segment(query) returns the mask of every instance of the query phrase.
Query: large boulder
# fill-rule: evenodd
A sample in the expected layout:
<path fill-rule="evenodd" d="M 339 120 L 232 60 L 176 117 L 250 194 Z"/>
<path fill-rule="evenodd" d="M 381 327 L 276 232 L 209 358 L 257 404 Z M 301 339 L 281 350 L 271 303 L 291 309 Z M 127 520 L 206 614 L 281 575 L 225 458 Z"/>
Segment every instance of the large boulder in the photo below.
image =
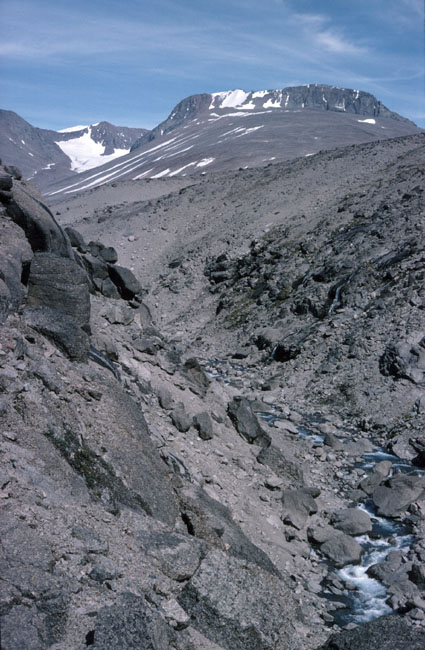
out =
<path fill-rule="evenodd" d="M 116 286 L 122 298 L 126 300 L 130 300 L 141 293 L 142 287 L 130 269 L 116 265 L 108 264 L 109 275 L 111 280 Z"/>
<path fill-rule="evenodd" d="M 280 579 L 249 563 L 230 557 L 218 550 L 213 550 L 207 556 L 178 597 L 178 602 L 191 617 L 191 624 L 213 642 L 228 650 L 275 650 L 279 648 L 294 650 L 301 647 L 300 640 L 295 627 L 296 621 L 301 619 L 301 614 L 297 608 L 289 586 Z"/>
<path fill-rule="evenodd" d="M 377 463 L 369 475 L 360 482 L 359 486 L 366 494 L 370 496 L 373 492 L 385 479 L 389 474 L 391 470 L 392 466 L 391 461 L 382 461 Z"/>
<path fill-rule="evenodd" d="M 28 308 L 24 310 L 24 319 L 27 325 L 28 325 L 52 341 L 70 360 L 75 361 L 84 362 L 87 360 L 90 347 L 90 340 L 88 334 L 80 327 L 76 324 L 72 317 L 68 316 L 57 310 L 46 307 L 32 309 Z"/>
<path fill-rule="evenodd" d="M 282 498 L 283 511 L 281 517 L 284 523 L 288 524 L 298 529 L 302 529 L 307 522 L 309 516 L 318 512 L 318 506 L 315 497 L 319 496 L 320 490 L 316 488 L 311 488 L 306 487 L 296 490 L 284 490 Z"/>
<path fill-rule="evenodd" d="M 386 376 L 392 376 L 397 379 L 408 379 L 413 383 L 421 386 L 425 384 L 425 336 L 424 332 L 419 332 L 416 336 L 411 337 L 413 340 L 389 343 L 380 359 L 380 369 L 382 374 Z"/>
<path fill-rule="evenodd" d="M 47 253 L 36 253 L 31 262 L 28 284 L 28 306 L 35 309 L 44 308 L 55 310 L 72 319 L 75 324 L 88 332 L 90 331 L 90 299 L 86 275 L 79 265 L 72 259 L 61 257 Z"/>
<path fill-rule="evenodd" d="M 377 510 L 378 514 L 388 517 L 396 517 L 403 513 L 413 502 L 421 498 L 425 493 L 425 478 L 422 477 L 399 474 L 389 480 L 385 486 L 380 486 L 374 490 L 372 497 Z"/>
<path fill-rule="evenodd" d="M 242 438 L 251 444 L 255 443 L 264 446 L 270 445 L 270 438 L 261 426 L 251 407 L 250 403 L 246 398 L 235 396 L 228 406 L 227 412 L 235 428 Z"/>
<path fill-rule="evenodd" d="M 86 361 L 89 349 L 90 317 L 90 300 L 86 274 L 74 260 L 49 253 L 36 253 L 31 262 L 28 283 L 28 306 L 25 312 L 25 318 L 27 323 L 52 340 L 69 358 L 79 361 Z"/>
<path fill-rule="evenodd" d="M 358 542 L 348 535 L 341 533 L 336 533 L 335 535 L 327 540 L 321 545 L 320 549 L 323 554 L 330 559 L 333 564 L 338 568 L 341 568 L 346 565 L 359 563 L 363 553 L 363 549 Z"/>
<path fill-rule="evenodd" d="M 372 529 L 372 524 L 370 516 L 364 511 L 357 508 L 350 508 L 334 513 L 331 518 L 332 525 L 346 534 L 355 536 L 370 532 Z"/>

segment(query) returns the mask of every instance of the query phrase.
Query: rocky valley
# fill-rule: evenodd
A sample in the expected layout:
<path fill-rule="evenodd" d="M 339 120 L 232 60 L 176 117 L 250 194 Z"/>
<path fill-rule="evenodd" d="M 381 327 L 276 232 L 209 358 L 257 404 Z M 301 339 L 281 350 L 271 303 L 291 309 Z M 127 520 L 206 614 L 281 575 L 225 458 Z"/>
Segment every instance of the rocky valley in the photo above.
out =
<path fill-rule="evenodd" d="M 1 583 L 2 649 L 7 650 L 132 650 L 138 648 L 157 650 L 421 650 L 425 645 L 425 255 L 424 242 L 425 136 L 418 131 L 383 140 L 369 137 L 245 169 L 235 165 L 202 173 L 167 175 L 156 178 L 112 178 L 68 194 L 61 192 L 44 197 L 13 166 L 0 168 L 0 245 Z M 237 97 L 245 108 L 258 97 Z"/>

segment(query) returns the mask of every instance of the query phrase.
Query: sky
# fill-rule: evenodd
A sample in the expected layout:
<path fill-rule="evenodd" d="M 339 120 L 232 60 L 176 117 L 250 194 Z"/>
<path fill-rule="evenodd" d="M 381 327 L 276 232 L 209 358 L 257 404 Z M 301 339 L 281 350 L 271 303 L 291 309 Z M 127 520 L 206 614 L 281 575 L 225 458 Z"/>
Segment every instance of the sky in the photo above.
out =
<path fill-rule="evenodd" d="M 16 112 L 33 125 L 56 130 L 78 124 L 88 124 L 106 120 L 116 125 L 152 128 L 165 119 L 179 101 L 192 94 L 241 88 L 247 91 L 272 89 L 314 83 L 359 89 L 372 93 L 389 108 L 425 127 L 424 68 L 424 1 L 418 0 L 124 0 L 0 0 L 0 107 Z"/>

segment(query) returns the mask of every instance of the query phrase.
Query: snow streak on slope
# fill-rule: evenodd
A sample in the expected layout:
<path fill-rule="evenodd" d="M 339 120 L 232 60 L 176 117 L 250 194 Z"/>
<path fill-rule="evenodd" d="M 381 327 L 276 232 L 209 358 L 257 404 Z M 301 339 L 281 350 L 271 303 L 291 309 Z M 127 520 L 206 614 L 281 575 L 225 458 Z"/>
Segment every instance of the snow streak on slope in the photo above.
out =
<path fill-rule="evenodd" d="M 92 138 L 92 127 L 90 126 L 79 138 L 63 141 L 56 141 L 56 143 L 71 160 L 71 170 L 79 172 L 85 171 L 108 162 L 129 152 L 129 149 L 116 149 L 113 154 L 104 155 L 104 145 L 99 142 L 95 142 Z M 71 131 L 77 130 L 75 127 L 68 130 Z M 66 130 L 61 132 L 67 132 Z"/>
<path fill-rule="evenodd" d="M 88 125 L 79 125 L 77 126 L 70 127 L 63 129 L 57 131 L 60 133 L 68 133 L 72 132 L 79 131 L 86 129 L 90 126 Z"/>

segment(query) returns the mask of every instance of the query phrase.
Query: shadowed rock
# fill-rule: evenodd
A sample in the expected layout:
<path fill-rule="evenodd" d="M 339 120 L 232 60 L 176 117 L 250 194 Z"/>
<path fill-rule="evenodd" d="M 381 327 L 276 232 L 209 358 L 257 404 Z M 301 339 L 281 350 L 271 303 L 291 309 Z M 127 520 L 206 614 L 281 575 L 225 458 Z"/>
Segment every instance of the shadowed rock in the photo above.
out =
<path fill-rule="evenodd" d="M 422 650 L 425 646 L 425 630 L 420 628 L 414 628 L 404 619 L 399 616 L 385 616 L 364 624 L 352 630 L 345 630 L 336 634 L 332 634 L 328 641 L 317 650 Z"/>

